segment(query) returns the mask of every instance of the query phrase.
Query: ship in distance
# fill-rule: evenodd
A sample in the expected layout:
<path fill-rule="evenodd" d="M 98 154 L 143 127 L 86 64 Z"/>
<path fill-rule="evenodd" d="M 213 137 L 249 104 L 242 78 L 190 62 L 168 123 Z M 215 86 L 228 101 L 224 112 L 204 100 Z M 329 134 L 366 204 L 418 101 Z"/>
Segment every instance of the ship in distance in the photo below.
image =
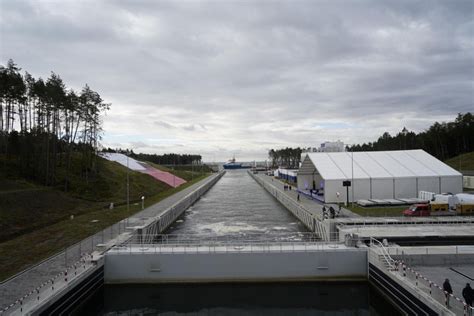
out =
<path fill-rule="evenodd" d="M 234 157 L 231 159 L 226 163 L 223 166 L 224 169 L 242 169 L 251 168 L 251 166 L 249 165 L 245 165 L 241 163 L 236 162 L 235 157 Z"/>

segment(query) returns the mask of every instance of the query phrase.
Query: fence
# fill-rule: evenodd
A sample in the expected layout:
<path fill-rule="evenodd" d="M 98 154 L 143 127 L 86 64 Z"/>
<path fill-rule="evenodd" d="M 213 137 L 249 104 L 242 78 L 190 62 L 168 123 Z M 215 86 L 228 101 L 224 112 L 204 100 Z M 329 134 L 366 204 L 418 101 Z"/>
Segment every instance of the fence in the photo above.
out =
<path fill-rule="evenodd" d="M 473 315 L 474 308 L 467 305 L 463 299 L 444 291 L 442 286 L 424 276 L 412 268 L 408 266 L 402 261 L 397 261 L 397 265 L 398 267 L 396 272 L 406 280 L 416 287 L 417 289 L 421 290 L 427 294 L 432 298 L 441 304 L 445 305 L 446 307 L 457 315 Z"/>
<path fill-rule="evenodd" d="M 42 302 L 43 300 L 47 299 L 60 292 L 69 286 L 84 273 L 92 269 L 95 265 L 92 261 L 92 255 L 84 254 L 82 258 L 76 262 L 64 268 L 64 270 L 49 278 L 14 302 L 0 310 L 0 314 L 16 314 L 23 315 Z"/>
<path fill-rule="evenodd" d="M 271 194 L 311 231 L 319 235 L 321 239 L 329 241 L 332 236 L 329 236 L 329 233 L 326 228 L 322 222 L 323 218 L 320 214 L 313 214 L 302 205 L 287 195 L 282 191 L 276 187 L 250 172 L 248 172 L 251 177 L 265 189 Z M 333 240 L 337 240 L 337 235 L 336 239 Z"/>
<path fill-rule="evenodd" d="M 390 254 L 395 252 L 390 248 L 386 247 L 379 241 L 371 237 L 371 242 L 369 252 L 369 260 L 372 262 L 376 261 L 380 264 L 376 265 L 385 271 L 388 275 L 393 274 L 399 276 L 402 281 L 406 282 L 418 290 L 420 290 L 440 304 L 444 306 L 457 315 L 473 315 L 474 311 L 474 308 L 467 305 L 464 300 L 452 294 L 445 292 L 441 286 L 410 267 L 401 260 L 394 260 Z M 424 250 L 418 250 L 416 251 L 425 254 Z M 440 253 L 439 249 L 436 253 Z"/>
<path fill-rule="evenodd" d="M 158 234 L 163 232 L 180 216 L 205 193 L 225 174 L 225 171 L 221 171 L 213 178 L 200 187 L 189 194 L 157 216 L 143 219 L 141 223 L 142 227 L 137 230 L 137 234 L 143 236 L 139 238 L 144 238 L 144 242 L 148 242 L 147 237 Z"/>
<path fill-rule="evenodd" d="M 314 251 L 326 249 L 332 250 L 347 249 L 344 247 L 340 247 L 341 243 L 333 242 L 323 242 L 315 233 L 305 233 L 285 234 L 282 233 L 278 234 L 257 234 L 229 236 L 227 235 L 218 236 L 212 235 L 197 235 L 189 234 L 136 236 L 113 248 L 109 253 L 114 254 L 157 253 L 218 253 L 237 252 L 241 253 L 266 252 L 289 252 Z"/>

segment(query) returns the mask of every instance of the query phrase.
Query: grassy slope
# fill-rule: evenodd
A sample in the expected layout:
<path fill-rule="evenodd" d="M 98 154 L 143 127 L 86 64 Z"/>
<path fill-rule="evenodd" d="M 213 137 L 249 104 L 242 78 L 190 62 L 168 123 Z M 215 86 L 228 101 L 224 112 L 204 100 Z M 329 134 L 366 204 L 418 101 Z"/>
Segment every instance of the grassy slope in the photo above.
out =
<path fill-rule="evenodd" d="M 123 219 L 128 217 L 141 210 L 140 205 L 131 204 L 129 212 L 125 205 L 118 207 L 113 210 L 104 209 L 89 212 L 76 217 L 73 220 L 67 219 L 23 235 L 0 244 L 0 280 L 6 279 L 10 276 L 23 270 L 39 261 L 48 257 L 81 240 Z M 193 180 L 175 189 L 168 189 L 157 194 L 145 200 L 145 206 L 149 206 L 207 177 L 210 174 L 203 174 Z"/>
<path fill-rule="evenodd" d="M 452 158 L 445 161 L 445 163 L 457 170 L 474 170 L 474 151 L 469 153 L 462 154 L 460 155 Z"/>
<path fill-rule="evenodd" d="M 15 172 L 15 166 L 10 164 L 7 177 L 5 173 L 0 173 L 0 241 L 4 241 L 22 234 L 31 232 L 42 227 L 54 224 L 68 218 L 72 215 L 76 216 L 98 210 L 104 210 L 109 203 L 122 204 L 126 202 L 126 183 L 127 169 L 117 163 L 100 158 L 98 159 L 100 173 L 86 183 L 82 178 L 77 176 L 78 171 L 73 168 L 78 164 L 74 163 L 70 177 L 70 191 L 66 193 L 57 188 L 52 188 L 33 183 L 21 178 L 19 174 Z M 168 185 L 158 181 L 145 174 L 130 171 L 130 197 L 132 201 L 139 200 L 141 196 L 153 196 L 170 189 Z M 60 168 L 58 172 L 59 178 L 58 183 L 65 183 L 60 179 L 65 175 L 65 170 Z"/>

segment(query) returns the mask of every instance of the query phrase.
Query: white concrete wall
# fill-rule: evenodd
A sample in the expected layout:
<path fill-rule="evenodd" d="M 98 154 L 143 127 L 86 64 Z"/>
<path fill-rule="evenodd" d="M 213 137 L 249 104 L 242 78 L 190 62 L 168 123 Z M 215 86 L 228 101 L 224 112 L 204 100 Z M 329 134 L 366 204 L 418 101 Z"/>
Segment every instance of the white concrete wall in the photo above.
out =
<path fill-rule="evenodd" d="M 213 282 L 236 281 L 257 281 L 302 280 L 318 279 L 322 280 L 341 279 L 365 279 L 367 275 L 367 254 L 365 249 L 348 248 L 336 250 L 323 250 L 315 252 L 259 253 L 245 253 L 155 254 L 140 253 L 136 254 L 106 254 L 105 261 L 105 283 L 149 283 L 172 282 Z"/>

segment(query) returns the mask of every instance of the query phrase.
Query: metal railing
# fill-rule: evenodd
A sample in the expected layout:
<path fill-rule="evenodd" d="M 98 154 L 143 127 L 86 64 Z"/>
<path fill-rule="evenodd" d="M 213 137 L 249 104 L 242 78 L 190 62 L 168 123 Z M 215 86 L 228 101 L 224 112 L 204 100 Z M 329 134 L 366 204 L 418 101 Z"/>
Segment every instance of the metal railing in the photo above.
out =
<path fill-rule="evenodd" d="M 293 198 L 289 196 L 282 190 L 273 184 L 268 182 L 257 175 L 250 172 L 247 173 L 265 189 L 269 192 L 282 204 L 296 217 L 310 230 L 316 233 L 323 239 L 327 240 L 331 240 L 326 228 L 327 227 L 321 223 L 324 219 L 322 213 L 316 212 L 312 212 L 305 207 L 304 205 Z M 335 240 L 337 240 L 337 234 Z"/>
<path fill-rule="evenodd" d="M 55 275 L 34 288 L 11 304 L 0 310 L 0 315 L 22 315 L 27 313 L 32 309 L 42 303 L 44 299 L 51 297 L 56 293 L 58 293 L 65 289 L 83 273 L 88 271 L 96 265 L 92 261 L 92 256 L 88 254 L 84 254 L 81 259 L 68 266 L 61 272 Z"/>
<path fill-rule="evenodd" d="M 449 310 L 457 315 L 473 315 L 474 311 L 473 307 L 467 305 L 464 300 L 452 294 L 445 292 L 441 286 L 423 275 L 405 263 L 401 260 L 394 260 L 391 256 L 397 253 L 390 247 L 386 247 L 382 242 L 372 237 L 370 241 L 369 256 L 371 262 L 378 261 L 379 263 L 377 266 L 382 269 L 388 274 L 394 274 L 409 284 L 415 289 L 420 290 L 440 304 L 440 306 L 444 306 Z M 443 250 L 439 249 L 436 251 L 432 251 L 431 254 L 445 253 L 446 249 Z M 425 254 L 425 250 L 409 253 L 412 254 L 418 253 Z M 449 246 L 452 252 L 453 246 Z M 437 248 L 435 247 L 425 247 L 428 248 Z M 393 247 L 396 249 L 399 247 Z"/>
<path fill-rule="evenodd" d="M 442 285 L 438 284 L 407 265 L 402 261 L 396 261 L 397 268 L 395 273 L 396 273 L 411 284 L 428 295 L 442 305 L 457 315 L 473 315 L 474 309 L 472 306 L 468 306 L 465 301 L 457 296 L 444 291 Z"/>
<path fill-rule="evenodd" d="M 371 237 L 370 240 L 370 245 L 372 250 L 372 247 L 376 247 L 381 251 L 378 253 L 382 256 L 384 260 L 384 264 L 391 270 L 395 270 L 396 268 L 396 263 L 395 261 L 390 255 L 383 243 L 376 239 Z"/>
<path fill-rule="evenodd" d="M 302 232 L 303 233 L 285 234 L 255 234 L 223 236 L 215 235 L 208 235 L 208 236 L 188 234 L 166 235 L 161 234 L 143 237 L 138 235 L 123 243 L 111 249 L 110 254 L 163 253 L 197 253 L 248 252 L 252 253 L 257 252 L 298 252 L 315 251 L 325 249 L 333 250 L 346 249 L 345 247 L 341 247 L 342 243 L 322 241 L 316 234 L 312 233 Z"/>

